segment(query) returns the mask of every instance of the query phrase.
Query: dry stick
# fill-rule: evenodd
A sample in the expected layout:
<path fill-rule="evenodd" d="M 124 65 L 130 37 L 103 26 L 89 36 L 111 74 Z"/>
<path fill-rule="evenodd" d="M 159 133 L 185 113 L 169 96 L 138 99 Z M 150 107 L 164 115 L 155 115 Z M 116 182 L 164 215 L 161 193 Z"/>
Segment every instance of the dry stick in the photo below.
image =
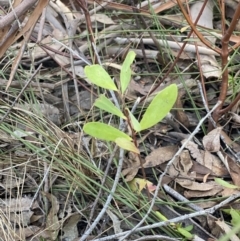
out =
<path fill-rule="evenodd" d="M 200 128 L 203 123 L 208 117 L 221 103 L 219 100 L 217 103 L 211 111 L 204 117 L 200 120 L 196 128 L 195 129 L 181 147 L 176 153 L 173 158 L 169 161 L 163 173 L 160 175 L 157 187 L 156 188 L 153 199 L 152 198 L 151 204 L 146 214 L 138 224 L 122 238 L 119 240 L 121 241 L 128 237 L 130 235 L 139 227 L 144 223 L 146 219 L 149 215 L 150 214 L 155 203 L 156 197 L 157 199 L 158 192 L 162 183 L 162 180 L 163 178 L 167 173 L 170 167 L 173 163 L 174 161 L 180 154 L 183 150 L 187 144 L 198 132 Z"/>
<path fill-rule="evenodd" d="M 113 185 L 109 195 L 101 211 L 98 215 L 95 220 L 89 228 L 82 236 L 78 241 L 85 241 L 86 239 L 92 232 L 96 226 L 100 221 L 102 217 L 105 213 L 109 205 L 113 198 L 113 194 L 115 193 L 119 180 L 121 176 L 121 172 L 124 158 L 124 150 L 121 148 L 120 150 L 118 168 L 117 166 L 117 171 Z"/>
<path fill-rule="evenodd" d="M 201 10 L 199 14 L 197 19 L 196 19 L 195 23 L 192 22 L 184 8 L 182 2 L 179 0 L 177 0 L 179 6 L 186 20 L 190 26 L 192 31 L 196 34 L 201 41 L 203 43 L 211 49 L 215 51 L 220 54 L 221 54 L 221 50 L 217 47 L 214 45 L 213 45 L 203 37 L 203 35 L 198 31 L 196 27 L 196 23 L 198 22 L 199 16 L 201 16 L 203 9 L 203 7 Z"/>
<path fill-rule="evenodd" d="M 205 101 L 207 107 L 208 105 L 208 103 L 206 91 L 204 79 L 202 68 L 200 57 L 198 49 L 197 42 L 194 42 L 196 53 L 197 59 L 197 63 L 200 75 L 201 82 L 202 84 L 202 88 L 203 94 Z M 203 9 L 205 8 L 207 3 L 209 2 L 205 0 L 202 6 L 202 10 Z M 187 3 L 188 12 L 190 13 L 190 10 L 188 5 Z M 199 17 L 201 16 L 199 15 L 198 15 Z"/>
<path fill-rule="evenodd" d="M 239 1 L 237 8 L 234 13 L 233 18 L 228 29 L 224 35 L 221 42 L 222 44 L 221 59 L 222 57 L 222 69 L 223 73 L 222 76 L 221 89 L 219 97 L 219 100 L 223 103 L 214 111 L 213 116 L 213 118 L 215 122 L 219 122 L 218 121 L 221 115 L 222 114 L 226 113 L 225 111 L 229 109 L 226 109 L 226 107 L 224 112 L 220 112 L 222 108 L 227 95 L 228 85 L 228 67 L 227 69 L 229 52 L 228 46 L 230 39 L 231 36 L 238 22 L 240 14 L 240 3 Z M 240 98 L 240 96 L 237 97 Z"/>
<path fill-rule="evenodd" d="M 145 241 L 149 240 L 151 241 L 155 240 L 168 241 L 179 241 L 182 239 L 178 238 L 171 238 L 167 236 L 161 235 L 147 235 L 145 236 L 137 239 L 131 240 L 128 241 Z"/>
<path fill-rule="evenodd" d="M 239 193 L 231 195 L 229 198 L 228 198 L 216 205 L 211 208 L 199 211 L 194 213 L 182 215 L 182 216 L 165 221 L 162 221 L 151 225 L 147 225 L 136 229 L 134 232 L 134 233 L 152 229 L 170 225 L 172 223 L 177 223 L 181 221 L 183 221 L 187 219 L 196 217 L 208 214 L 212 214 L 217 210 L 222 207 L 239 198 L 240 198 L 240 193 Z M 112 240 L 120 237 L 132 231 L 126 231 L 121 233 L 120 233 L 106 237 L 92 240 L 93 241 L 103 241 Z"/>
<path fill-rule="evenodd" d="M 172 196 L 176 199 L 182 202 L 186 202 L 185 206 L 186 205 L 189 206 L 191 208 L 196 211 L 200 211 L 204 209 L 198 206 L 193 203 L 192 203 L 186 198 L 180 194 L 170 187 L 168 185 L 164 184 L 163 187 L 166 193 L 170 194 Z"/>
<path fill-rule="evenodd" d="M 181 55 L 184 49 L 187 44 L 187 40 L 182 46 L 179 51 L 177 56 L 173 63 L 171 65 L 167 72 L 164 76 L 159 82 L 148 94 L 141 99 L 141 103 L 144 100 L 154 92 L 163 82 L 171 72 L 175 66 Z M 187 17 L 193 26 L 193 27 L 190 31 L 187 37 L 187 39 L 191 37 L 192 33 L 195 32 L 194 29 L 197 31 L 195 26 L 199 19 L 202 13 L 204 8 L 202 7 L 196 20 L 193 24 L 186 13 L 186 11 L 185 13 Z M 179 5 L 179 0 L 177 0 L 178 2 Z M 214 50 L 212 47 L 210 48 Z M 184 8 L 182 9 L 185 11 Z M 209 47 L 208 44 L 207 46 Z M 220 50 L 219 53 L 220 55 Z M 218 52 L 217 50 L 216 52 Z"/>
<path fill-rule="evenodd" d="M 0 25 L 0 29 L 6 28 L 5 27 L 10 25 L 16 18 L 17 16 L 18 18 L 29 10 L 37 1 L 38 0 L 26 0 L 21 3 L 12 11 L 6 15 L 1 18 Z"/>
<path fill-rule="evenodd" d="M 93 45 L 95 42 L 94 35 L 93 33 L 91 21 L 89 12 L 87 6 L 87 2 L 86 4 L 85 0 L 77 0 L 78 3 L 82 9 L 84 13 L 86 21 L 87 28 L 88 30 L 91 43 L 92 52 L 94 56 L 93 57 L 93 63 L 95 64 L 99 63 L 98 62 L 96 58 L 95 51 Z"/>
<path fill-rule="evenodd" d="M 171 48 L 178 50 L 182 47 L 183 43 L 184 42 L 174 42 L 174 41 L 158 39 L 157 42 L 162 46 Z M 219 56 L 219 54 L 211 49 L 208 48 L 203 46 L 198 46 L 198 50 L 200 54 L 210 55 Z M 135 43 L 137 44 L 141 41 L 137 38 L 129 38 L 117 37 L 114 39 L 118 44 L 122 44 L 128 41 L 129 42 Z M 195 45 L 189 43 L 185 45 L 184 51 L 187 52 L 195 53 L 196 52 L 195 47 Z M 155 44 L 153 40 L 150 38 L 144 38 L 140 40 L 145 44 L 151 45 Z"/>
<path fill-rule="evenodd" d="M 0 124 L 3 123 L 3 122 L 9 114 L 19 99 L 25 90 L 36 75 L 42 66 L 43 65 L 39 65 L 39 66 L 28 81 L 27 82 L 24 87 L 23 87 L 18 95 L 10 107 L 4 115 L 0 121 Z"/>

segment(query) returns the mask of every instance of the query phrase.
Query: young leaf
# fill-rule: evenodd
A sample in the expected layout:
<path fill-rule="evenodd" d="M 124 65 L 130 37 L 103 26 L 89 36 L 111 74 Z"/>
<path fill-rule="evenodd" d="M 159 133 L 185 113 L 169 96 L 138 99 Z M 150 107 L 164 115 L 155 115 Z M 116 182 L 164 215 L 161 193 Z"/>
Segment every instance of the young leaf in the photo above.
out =
<path fill-rule="evenodd" d="M 214 178 L 214 181 L 222 186 L 226 188 L 235 189 L 239 189 L 240 187 L 237 186 L 229 183 L 220 178 Z"/>
<path fill-rule="evenodd" d="M 173 106 L 177 98 L 178 91 L 176 83 L 168 86 L 156 95 L 150 104 L 143 116 L 142 120 L 140 121 L 141 129 L 142 130 L 146 129 L 156 124 L 160 121 L 166 116 Z"/>
<path fill-rule="evenodd" d="M 93 65 L 89 66 L 86 66 L 84 69 L 85 74 L 90 81 L 96 85 L 103 88 L 111 90 L 117 90 L 117 88 L 116 86 L 109 75 L 102 66 L 98 65 Z"/>
<path fill-rule="evenodd" d="M 108 141 L 114 141 L 118 138 L 123 138 L 130 141 L 132 138 L 123 132 L 113 127 L 103 123 L 95 122 L 91 122 L 84 125 L 83 129 L 85 133 L 94 137 L 100 139 Z"/>
<path fill-rule="evenodd" d="M 190 240 L 194 237 L 193 236 L 190 232 L 183 228 L 179 227 L 177 229 L 179 233 L 185 237 L 186 238 Z"/>
<path fill-rule="evenodd" d="M 115 141 L 116 144 L 120 147 L 124 149 L 138 154 L 140 153 L 138 148 L 134 145 L 134 143 L 129 140 L 128 140 L 125 138 L 117 138 Z"/>
<path fill-rule="evenodd" d="M 94 106 L 95 106 L 112 114 L 119 116 L 121 118 L 126 119 L 126 118 L 122 112 L 104 95 L 100 95 L 100 97 L 95 101 Z"/>
<path fill-rule="evenodd" d="M 141 126 L 139 122 L 138 121 L 131 112 L 131 110 L 130 112 L 128 108 L 127 110 L 129 114 L 130 120 L 134 130 L 137 132 L 139 132 L 141 130 Z"/>
<path fill-rule="evenodd" d="M 155 191 L 156 187 L 153 183 L 147 180 L 140 178 L 135 178 L 129 182 L 128 183 L 128 184 L 130 188 L 133 192 L 136 192 L 140 194 L 143 189 L 146 189 L 146 185 L 149 191 L 150 192 L 151 192 Z"/>
<path fill-rule="evenodd" d="M 131 69 L 130 67 L 134 60 L 136 55 L 134 51 L 129 51 L 123 63 L 120 73 L 121 90 L 122 93 L 124 93 L 124 92 L 128 86 L 129 83 L 131 78 Z"/>

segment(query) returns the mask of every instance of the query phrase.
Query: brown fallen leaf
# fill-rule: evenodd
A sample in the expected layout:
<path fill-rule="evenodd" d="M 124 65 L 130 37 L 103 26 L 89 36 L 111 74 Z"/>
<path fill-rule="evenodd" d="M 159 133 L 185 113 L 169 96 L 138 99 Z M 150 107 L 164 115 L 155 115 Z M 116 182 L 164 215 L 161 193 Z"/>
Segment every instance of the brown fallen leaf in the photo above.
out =
<path fill-rule="evenodd" d="M 223 221 L 217 220 L 216 223 L 221 229 L 223 232 L 223 234 L 230 233 L 228 232 L 232 231 L 232 229 L 228 224 Z M 240 241 L 240 240 L 237 236 L 237 235 L 233 233 L 230 238 L 231 241 Z"/>
<path fill-rule="evenodd" d="M 203 165 L 204 164 L 203 160 L 203 156 L 204 152 L 200 150 L 199 151 L 198 145 L 197 145 L 193 142 L 192 141 L 188 141 L 187 145 L 184 147 L 190 151 L 192 157 L 199 163 Z M 186 140 L 186 139 L 181 142 L 183 144 L 188 140 Z"/>
<path fill-rule="evenodd" d="M 223 127 L 217 127 L 217 128 L 208 133 L 205 137 L 204 135 L 203 142 L 202 140 L 205 149 L 210 152 L 216 152 L 220 150 L 220 136 L 222 128 Z"/>
<path fill-rule="evenodd" d="M 228 175 L 228 171 L 221 161 L 218 157 L 212 154 L 208 151 L 205 151 L 204 154 L 204 166 L 211 170 L 212 174 L 218 176 L 224 176 Z"/>
<path fill-rule="evenodd" d="M 230 173 L 229 173 L 232 179 L 234 185 L 239 186 L 240 188 L 240 168 L 239 164 L 238 164 L 232 160 L 230 156 L 225 153 L 225 157 L 226 161 L 228 164 L 230 171 Z"/>
<path fill-rule="evenodd" d="M 178 149 L 179 148 L 175 145 L 176 146 L 170 146 L 162 147 L 158 148 L 153 151 L 145 158 L 146 162 L 143 164 L 144 168 L 154 167 L 155 166 L 159 165 L 165 162 L 170 160 L 174 156 Z"/>

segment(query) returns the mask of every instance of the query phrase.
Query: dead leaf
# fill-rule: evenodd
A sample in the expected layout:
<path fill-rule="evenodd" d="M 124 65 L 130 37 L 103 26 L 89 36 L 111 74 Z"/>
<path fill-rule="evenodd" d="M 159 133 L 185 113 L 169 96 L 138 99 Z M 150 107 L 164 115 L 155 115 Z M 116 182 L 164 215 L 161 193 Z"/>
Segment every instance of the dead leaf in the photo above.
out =
<path fill-rule="evenodd" d="M 223 234 L 226 234 L 230 232 L 231 230 L 232 232 L 232 229 L 228 224 L 223 221 L 217 220 L 216 223 L 223 231 Z M 232 241 L 240 241 L 240 240 L 237 236 L 237 235 L 233 233 L 229 239 Z"/>
<path fill-rule="evenodd" d="M 225 159 L 229 167 L 230 171 L 230 173 L 229 173 L 233 181 L 233 184 L 240 187 L 240 168 L 239 164 L 238 164 L 231 159 L 226 153 L 225 155 Z"/>
<path fill-rule="evenodd" d="M 204 164 L 203 161 L 203 155 L 204 153 L 200 150 L 199 149 L 197 145 L 193 142 L 192 141 L 188 141 L 187 145 L 184 147 L 190 151 L 191 155 L 196 161 L 202 165 Z M 186 140 L 184 140 L 180 143 L 184 144 Z"/>
<path fill-rule="evenodd" d="M 62 232 L 61 240 L 73 240 L 78 237 L 78 229 L 77 225 L 78 223 L 81 219 L 81 215 L 79 213 L 75 213 L 66 219 L 65 220 L 63 225 Z"/>
<path fill-rule="evenodd" d="M 156 166 L 161 164 L 165 162 L 170 160 L 174 156 L 178 149 L 178 147 L 176 146 L 165 146 L 167 147 L 162 147 L 158 148 L 153 151 L 145 158 L 146 162 L 143 164 L 144 168 L 147 168 Z"/>
<path fill-rule="evenodd" d="M 181 152 L 180 156 L 179 165 L 179 169 L 181 174 L 187 174 L 189 172 L 193 165 L 191 158 L 188 151 L 187 150 L 183 150 L 185 151 Z"/>
<path fill-rule="evenodd" d="M 228 171 L 221 161 L 218 157 L 212 154 L 209 151 L 205 151 L 204 154 L 204 166 L 211 170 L 211 174 L 218 176 L 224 176 L 228 175 Z"/>
<path fill-rule="evenodd" d="M 46 229 L 44 232 L 44 238 L 49 238 L 54 241 L 58 236 L 58 235 L 61 225 L 60 221 L 58 220 L 58 216 L 57 216 L 59 209 L 59 203 L 56 197 L 53 195 L 49 193 L 42 192 L 43 195 L 46 196 L 51 204 L 51 208 L 47 216 L 46 225 Z"/>
<path fill-rule="evenodd" d="M 205 149 L 210 152 L 216 152 L 220 150 L 220 136 L 222 128 L 223 127 L 217 127 L 217 128 L 208 133 L 205 137 L 204 135 L 203 141 L 203 144 Z"/>

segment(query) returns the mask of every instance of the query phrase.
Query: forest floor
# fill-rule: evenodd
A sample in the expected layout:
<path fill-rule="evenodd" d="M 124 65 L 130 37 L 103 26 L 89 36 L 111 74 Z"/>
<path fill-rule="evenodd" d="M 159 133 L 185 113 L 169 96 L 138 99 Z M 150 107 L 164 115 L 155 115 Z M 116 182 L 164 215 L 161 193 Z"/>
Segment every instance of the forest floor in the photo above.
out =
<path fill-rule="evenodd" d="M 54 241 L 117 240 L 121 241 L 166 240 L 240 240 L 240 88 L 239 65 L 240 25 L 238 20 L 240 13 L 240 2 L 232 0 L 226 1 L 225 5 L 221 5 L 222 1 L 194 1 L 170 0 L 154 2 L 79 0 L 75 1 L 57 0 L 36 0 L 10 1 L 0 0 L 1 23 L 0 46 L 0 85 L 1 89 L 0 122 L 0 179 L 0 226 L 0 241 Z M 105 80 L 101 72 L 91 72 L 87 74 L 86 69 L 93 65 L 102 66 L 111 78 L 116 89 L 110 90 L 101 85 Z M 123 80 L 121 75 L 129 58 L 128 52 L 137 54 L 128 65 L 132 67 L 124 72 L 130 78 L 125 91 L 121 91 Z M 124 133 L 125 142 L 112 138 L 117 128 Z M 93 121 L 97 127 L 90 136 L 85 125 Z M 98 108 L 103 94 L 107 97 L 104 103 L 112 103 L 110 107 Z M 161 120 L 144 129 L 141 120 L 145 114 L 146 122 Z M 171 91 L 167 94 L 162 94 L 161 101 L 150 110 L 159 93 L 166 93 L 168 87 Z M 98 83 L 86 78 L 92 74 Z M 175 95 L 170 86 L 177 86 Z M 105 129 L 107 125 L 113 129 Z"/>

